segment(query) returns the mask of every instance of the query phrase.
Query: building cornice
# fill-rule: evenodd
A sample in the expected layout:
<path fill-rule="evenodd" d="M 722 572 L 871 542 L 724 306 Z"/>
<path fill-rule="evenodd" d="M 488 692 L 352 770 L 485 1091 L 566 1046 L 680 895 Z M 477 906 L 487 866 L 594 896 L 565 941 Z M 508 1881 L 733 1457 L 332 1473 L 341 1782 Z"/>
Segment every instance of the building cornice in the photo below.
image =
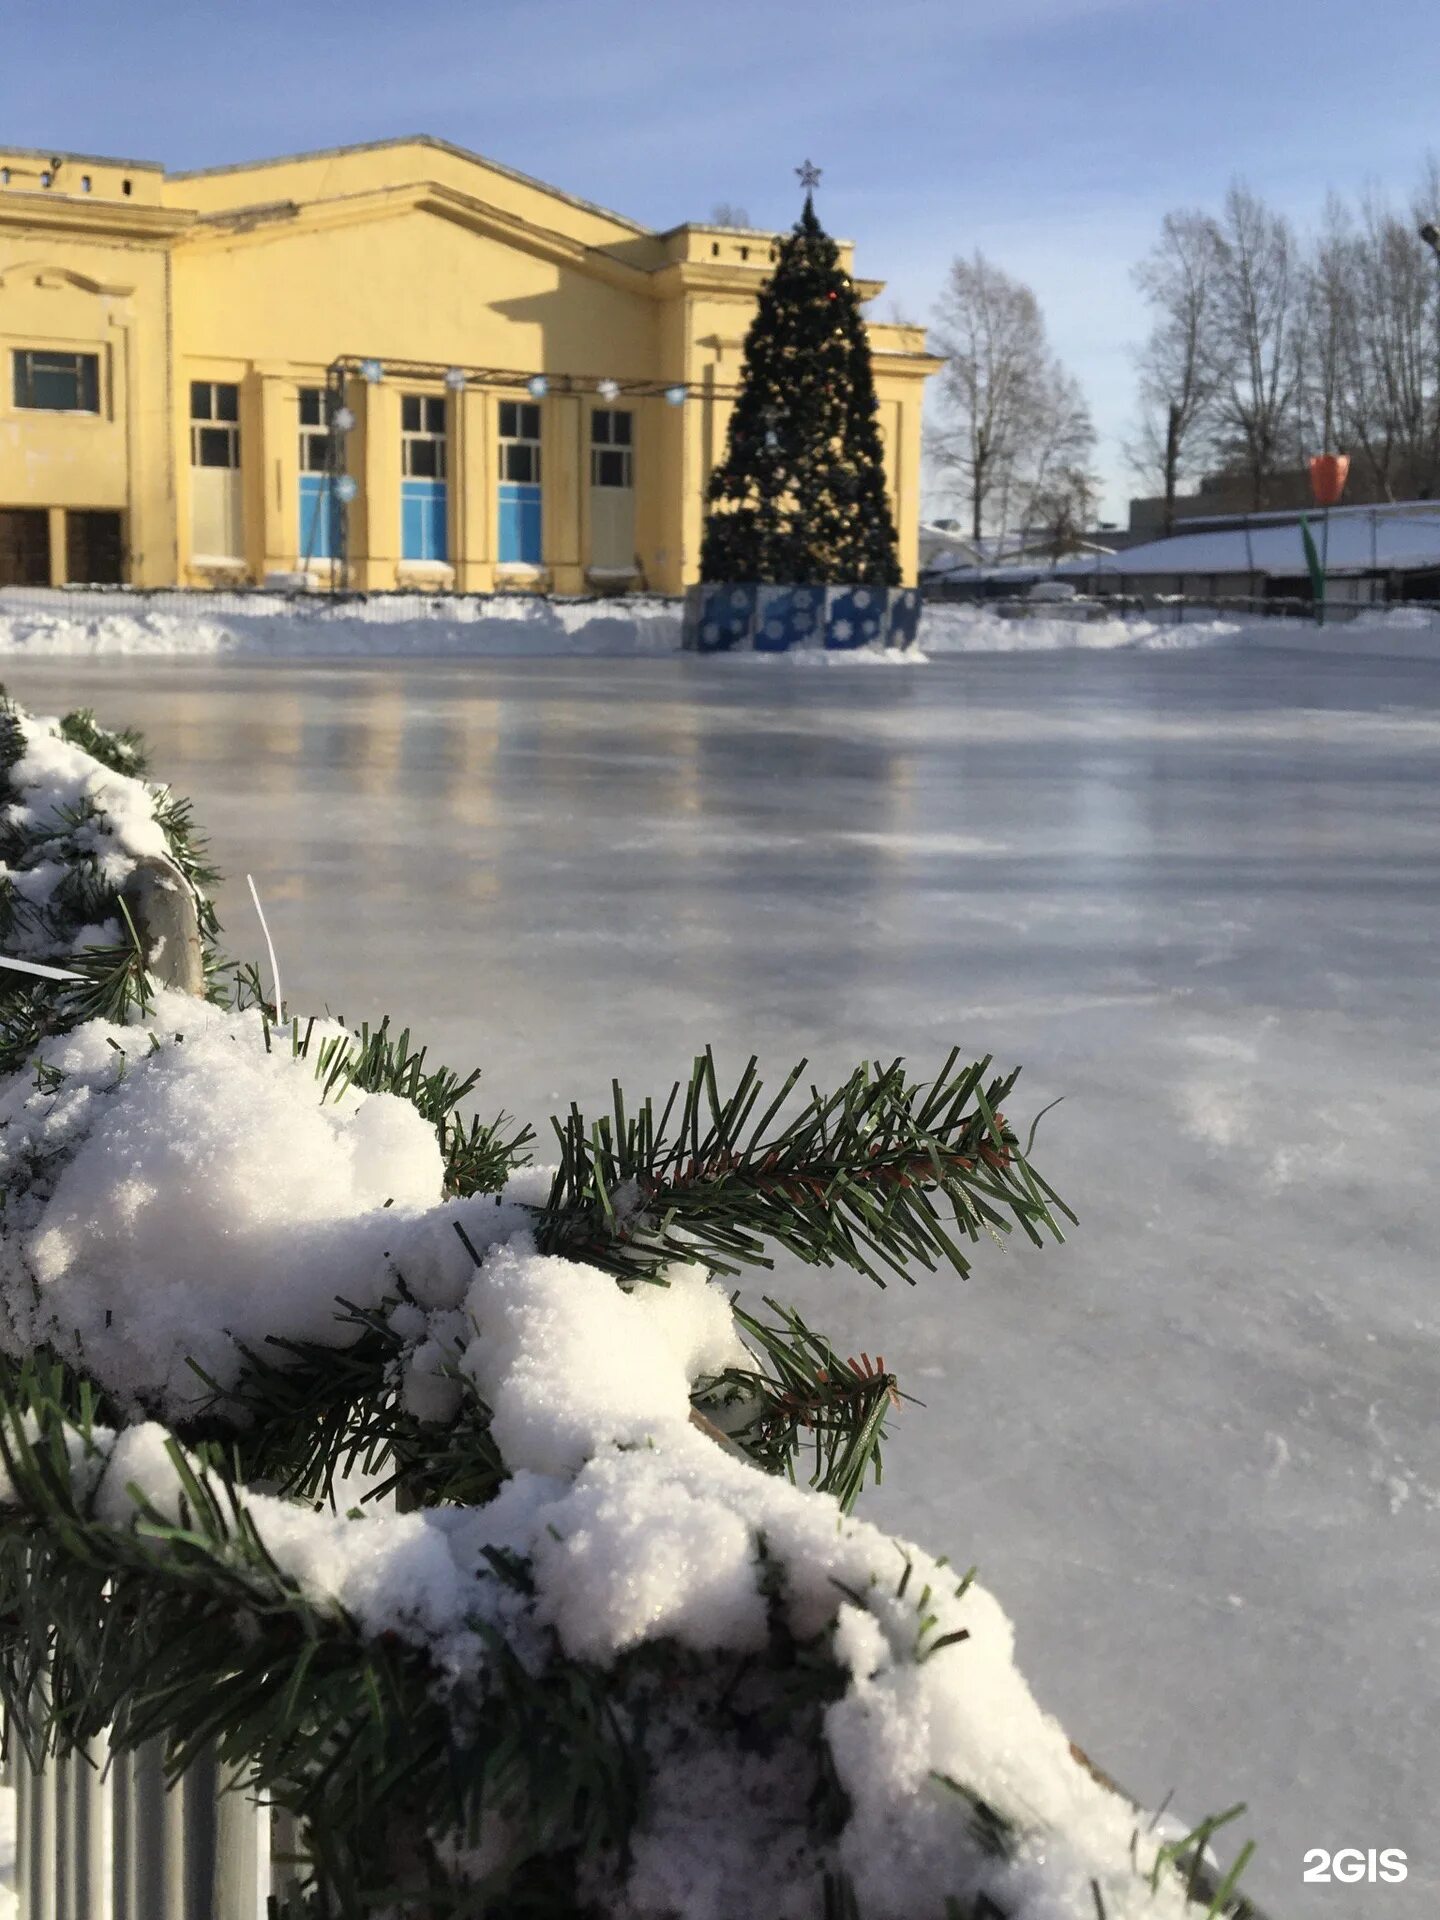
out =
<path fill-rule="evenodd" d="M 65 199 L 52 194 L 10 191 L 0 194 L 0 229 L 21 229 L 37 235 L 53 234 L 71 237 L 90 234 L 163 245 L 188 230 L 196 216 L 187 210 L 94 199 Z"/>
<path fill-rule="evenodd" d="M 925 379 L 940 371 L 947 364 L 944 358 L 926 352 L 904 351 L 892 351 L 872 344 L 872 367 L 877 378 L 895 377 L 915 379 Z"/>
<path fill-rule="evenodd" d="M 653 274 L 617 259 L 603 249 L 591 247 L 439 182 L 426 181 L 405 183 L 312 202 L 285 200 L 190 216 L 184 239 L 184 251 L 228 249 L 240 244 L 262 244 L 292 233 L 308 233 L 370 223 L 414 211 L 426 212 L 559 265 L 563 265 L 630 292 L 649 295 Z"/>

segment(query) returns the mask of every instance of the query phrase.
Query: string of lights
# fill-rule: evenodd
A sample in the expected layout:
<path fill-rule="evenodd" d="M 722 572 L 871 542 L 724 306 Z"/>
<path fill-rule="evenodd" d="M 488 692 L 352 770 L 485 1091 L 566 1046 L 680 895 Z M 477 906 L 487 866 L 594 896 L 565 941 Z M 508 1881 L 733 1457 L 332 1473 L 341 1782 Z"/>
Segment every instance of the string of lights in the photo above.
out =
<path fill-rule="evenodd" d="M 328 369 L 332 379 L 358 378 L 371 385 L 391 381 L 438 381 L 451 391 L 461 392 L 472 388 L 522 390 L 535 399 L 556 395 L 594 393 L 606 401 L 627 398 L 662 397 L 669 405 L 683 406 L 688 399 L 705 394 L 734 399 L 739 390 L 737 385 L 711 386 L 692 381 L 620 380 L 587 374 L 555 373 L 483 366 L 448 365 L 411 361 L 383 361 L 375 357 L 342 355 Z"/>

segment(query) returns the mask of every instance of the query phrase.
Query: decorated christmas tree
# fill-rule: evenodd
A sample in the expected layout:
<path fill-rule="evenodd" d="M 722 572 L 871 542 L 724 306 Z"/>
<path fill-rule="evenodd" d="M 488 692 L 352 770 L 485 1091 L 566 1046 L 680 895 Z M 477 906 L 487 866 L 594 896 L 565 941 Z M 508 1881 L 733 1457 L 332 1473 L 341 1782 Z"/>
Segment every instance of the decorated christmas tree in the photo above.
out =
<path fill-rule="evenodd" d="M 33 970 L 0 976 L 0 1678 L 9 1734 L 38 1765 L 101 1734 L 118 1750 L 162 1740 L 173 1776 L 212 1755 L 236 1793 L 262 1794 L 296 1821 L 301 1861 L 283 1912 L 312 1920 L 1012 1920 L 1190 1920 L 1244 1910 L 1201 1859 L 1207 1832 L 1163 1837 L 1085 1765 L 1016 1671 L 1006 1617 L 972 1577 L 854 1517 L 900 1388 L 881 1360 L 846 1355 L 776 1302 L 744 1310 L 731 1288 L 773 1250 L 874 1278 L 967 1265 L 980 1237 L 1057 1239 L 1067 1214 L 1003 1115 L 1016 1078 L 952 1055 L 928 1081 L 865 1065 L 833 1093 L 803 1092 L 799 1068 L 767 1097 L 751 1063 L 726 1089 L 708 1052 L 667 1099 L 557 1120 L 550 1168 L 527 1165 L 528 1131 L 461 1113 L 478 1080 L 429 1065 L 408 1034 L 283 1015 L 256 969 L 221 962 L 204 858 L 183 804 L 145 780 L 142 746 L 80 714 L 52 723 L 0 709 L 0 916 L 5 952 Z M 156 875 L 195 910 L 201 993 L 175 991 L 175 960 L 132 909 L 136 873 Z"/>
<path fill-rule="evenodd" d="M 818 221 L 810 191 L 819 173 L 808 165 L 800 173 L 808 189 L 802 216 L 781 244 L 774 274 L 762 289 L 745 344 L 740 386 L 730 423 L 727 453 L 710 479 L 701 571 L 703 582 L 892 586 L 900 584 L 896 533 L 888 499 L 869 344 L 854 283 L 841 267 L 837 246 Z"/>

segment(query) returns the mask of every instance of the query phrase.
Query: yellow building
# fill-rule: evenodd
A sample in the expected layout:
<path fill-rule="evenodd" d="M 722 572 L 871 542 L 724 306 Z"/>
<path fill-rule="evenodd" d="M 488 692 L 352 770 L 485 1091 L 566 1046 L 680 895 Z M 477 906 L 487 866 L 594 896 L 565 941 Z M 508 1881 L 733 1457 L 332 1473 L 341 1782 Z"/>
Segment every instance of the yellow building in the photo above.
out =
<path fill-rule="evenodd" d="M 419 137 L 170 176 L 151 163 L 0 149 L 0 585 L 124 580 L 139 585 L 232 585 L 302 571 L 324 581 L 344 551 L 349 585 L 365 589 L 526 587 L 569 594 L 634 585 L 674 593 L 697 578 L 705 481 L 722 454 L 744 335 L 776 247 L 775 235 L 690 223 L 659 233 L 441 141 Z M 870 325 L 889 481 L 907 583 L 916 577 L 922 388 L 936 367 L 919 328 Z M 342 408 L 344 479 L 337 488 L 329 420 Z M 341 531 L 334 493 L 353 494 Z"/>

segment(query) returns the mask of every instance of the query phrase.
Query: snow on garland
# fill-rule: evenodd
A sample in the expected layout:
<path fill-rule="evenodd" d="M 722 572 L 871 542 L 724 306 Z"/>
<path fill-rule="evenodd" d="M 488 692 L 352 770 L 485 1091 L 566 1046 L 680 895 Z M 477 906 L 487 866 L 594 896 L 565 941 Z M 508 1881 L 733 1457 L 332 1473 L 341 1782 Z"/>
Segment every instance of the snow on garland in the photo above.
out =
<path fill-rule="evenodd" d="M 330 1068 L 357 1044 L 344 1028 L 315 1028 L 307 1051 L 281 1043 L 261 1013 L 153 991 L 120 1020 L 93 1018 L 36 1039 L 25 1066 L 0 1087 L 0 1335 L 15 1398 L 0 1429 L 0 1606 L 20 1608 L 41 1564 L 67 1611 L 105 1551 L 126 1577 L 125 1542 L 183 1556 L 189 1582 L 215 1580 L 215 1647 L 293 1607 L 301 1640 L 332 1630 L 363 1648 L 403 1644 L 462 1747 L 512 1681 L 602 1675 L 607 1715 L 640 1783 L 622 1845 L 585 1849 L 564 1903 L 503 1904 L 547 1843 L 511 1789 L 489 1791 L 469 1832 L 428 1815 L 427 1868 L 497 1901 L 487 1914 L 584 1912 L 617 1920 L 730 1920 L 740 1889 L 757 1890 L 766 1919 L 1177 1920 L 1197 1913 L 1168 1854 L 1126 1802 L 1082 1767 L 1015 1667 L 1012 1628 L 993 1597 L 941 1561 L 715 1444 L 690 1418 L 697 1391 L 753 1361 L 724 1290 L 697 1265 L 670 1264 L 645 1286 L 536 1247 L 547 1172 L 521 1168 L 497 1191 L 454 1194 L 437 1128 L 410 1097 L 360 1088 Z M 342 1513 L 226 1480 L 215 1451 L 174 1437 L 226 1419 L 243 1441 L 247 1368 L 273 1339 L 342 1349 L 367 1330 L 390 1341 L 386 1390 L 438 1448 L 464 1409 L 481 1409 L 499 1487 L 483 1504 Z M 66 876 L 84 866 L 92 888 L 115 885 L 138 854 L 176 852 L 144 783 L 100 767 L 50 725 L 10 717 L 26 750 L 9 763 L 11 833 L 30 836 L 8 879 L 30 908 L 34 951 L 73 950 L 88 928 Z M 61 1422 L 21 1404 L 36 1354 L 52 1355 L 101 1394 L 102 1419 L 72 1406 Z M 60 1536 L 44 1532 L 50 1502 L 69 1514 Z M 215 1518 L 228 1498 L 245 1520 L 225 1530 Z M 57 1445 L 47 1479 L 35 1465 L 46 1437 Z"/>

